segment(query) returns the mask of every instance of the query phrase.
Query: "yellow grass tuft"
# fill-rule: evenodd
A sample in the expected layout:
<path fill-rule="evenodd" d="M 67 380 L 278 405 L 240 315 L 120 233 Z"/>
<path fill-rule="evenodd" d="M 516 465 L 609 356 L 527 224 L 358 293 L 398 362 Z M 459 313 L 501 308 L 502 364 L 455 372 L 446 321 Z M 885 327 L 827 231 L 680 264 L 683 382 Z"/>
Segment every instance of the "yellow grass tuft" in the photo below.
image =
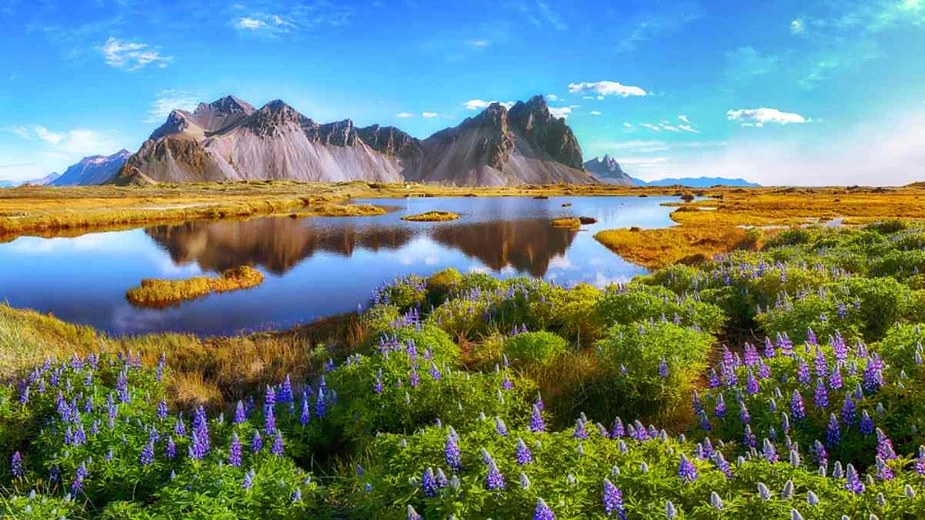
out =
<path fill-rule="evenodd" d="M 223 271 L 220 277 L 209 277 L 203 276 L 180 280 L 144 279 L 139 287 L 131 288 L 126 294 L 126 298 L 134 305 L 142 307 L 163 307 L 202 297 L 212 293 L 229 292 L 254 287 L 263 282 L 264 275 L 250 266 L 243 266 Z"/>
<path fill-rule="evenodd" d="M 457 214 L 449 211 L 436 210 L 414 215 L 412 215 L 401 217 L 402 220 L 416 222 L 438 222 L 458 220 L 461 217 Z"/>

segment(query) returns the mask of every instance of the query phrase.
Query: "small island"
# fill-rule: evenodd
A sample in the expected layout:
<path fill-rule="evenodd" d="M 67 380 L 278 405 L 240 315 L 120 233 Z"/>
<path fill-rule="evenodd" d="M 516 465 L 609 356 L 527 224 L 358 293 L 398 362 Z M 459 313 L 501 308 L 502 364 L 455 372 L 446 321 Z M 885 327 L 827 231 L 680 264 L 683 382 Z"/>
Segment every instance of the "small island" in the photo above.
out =
<path fill-rule="evenodd" d="M 130 289 L 126 294 L 126 298 L 131 304 L 141 307 L 164 307 L 177 304 L 202 297 L 212 293 L 226 292 L 250 288 L 262 284 L 265 275 L 255 269 L 247 265 L 223 271 L 219 277 L 202 276 L 179 280 L 153 279 L 142 279 L 140 286 Z"/>
<path fill-rule="evenodd" d="M 458 220 L 460 218 L 459 214 L 447 211 L 436 210 L 418 214 L 401 217 L 401 220 L 416 222 L 441 222 Z"/>
<path fill-rule="evenodd" d="M 558 228 L 578 229 L 583 225 L 595 224 L 598 220 L 592 217 L 580 216 L 582 217 L 566 217 L 553 219 L 551 223 L 552 226 Z"/>

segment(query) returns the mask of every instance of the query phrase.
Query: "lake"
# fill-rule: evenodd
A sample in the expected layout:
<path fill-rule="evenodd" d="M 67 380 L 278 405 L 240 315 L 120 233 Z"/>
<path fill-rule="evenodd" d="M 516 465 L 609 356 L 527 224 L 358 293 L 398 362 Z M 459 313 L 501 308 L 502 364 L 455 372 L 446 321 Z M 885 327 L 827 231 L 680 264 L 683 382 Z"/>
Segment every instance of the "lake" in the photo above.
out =
<path fill-rule="evenodd" d="M 11 305 L 49 312 L 66 321 L 91 325 L 117 335 L 172 331 L 209 335 L 287 327 L 366 306 L 374 288 L 405 274 L 426 275 L 452 266 L 461 272 L 485 271 L 502 277 L 523 276 L 541 277 L 564 285 L 585 282 L 600 286 L 627 281 L 647 270 L 620 258 L 592 238 L 598 230 L 635 226 L 649 228 L 671 226 L 670 207 L 660 206 L 674 197 L 551 197 L 547 199 L 508 197 L 504 198 L 422 198 L 357 200 L 353 201 L 397 207 L 394 212 L 378 217 L 310 218 L 265 217 L 244 221 L 196 222 L 123 231 L 93 233 L 67 238 L 22 237 L 0 246 L 0 297 Z M 131 306 L 124 293 L 145 278 L 184 278 L 217 272 L 247 263 L 267 274 L 264 284 L 253 289 L 213 295 L 166 309 L 142 309 Z M 401 216 L 439 209 L 462 214 L 459 221 L 440 223 L 403 222 Z M 599 221 L 578 231 L 551 227 L 551 219 L 565 216 L 592 216 Z"/>

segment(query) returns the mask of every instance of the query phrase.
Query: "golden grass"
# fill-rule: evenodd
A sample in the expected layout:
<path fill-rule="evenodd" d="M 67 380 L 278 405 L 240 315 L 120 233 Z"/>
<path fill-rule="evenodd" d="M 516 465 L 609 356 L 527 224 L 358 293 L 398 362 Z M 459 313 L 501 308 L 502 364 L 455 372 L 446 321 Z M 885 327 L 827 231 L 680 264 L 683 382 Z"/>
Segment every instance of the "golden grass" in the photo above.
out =
<path fill-rule="evenodd" d="M 330 317 L 308 325 L 284 331 L 259 333 L 245 336 L 200 338 L 194 335 L 165 333 L 138 336 L 112 337 L 90 327 L 66 323 L 52 316 L 0 304 L 0 380 L 43 362 L 45 358 L 69 359 L 73 354 L 84 356 L 105 349 L 111 352 L 132 352 L 140 355 L 142 362 L 149 366 L 155 366 L 162 352 L 167 354 L 168 384 L 172 400 L 186 404 L 214 405 L 241 398 L 250 391 L 281 380 L 289 373 L 293 379 L 304 380 L 319 372 L 329 356 L 336 358 L 343 356 L 343 351 L 365 339 L 365 330 L 355 314 Z"/>
<path fill-rule="evenodd" d="M 581 222 L 579 218 L 575 217 L 566 217 L 564 218 L 557 218 L 552 220 L 551 223 L 552 226 L 557 228 L 576 229 L 580 228 Z"/>
<path fill-rule="evenodd" d="M 447 211 L 440 210 L 436 210 L 419 214 L 406 216 L 401 217 L 401 220 L 416 222 L 440 222 L 457 220 L 460 218 L 459 214 Z"/>
<path fill-rule="evenodd" d="M 744 247 L 753 247 L 755 243 L 748 240 L 746 230 L 733 226 L 708 227 L 704 226 L 676 226 L 662 229 L 646 229 L 632 228 L 601 231 L 595 234 L 595 239 L 625 259 L 651 269 L 661 268 L 680 262 L 695 264 L 708 260 L 714 255 Z"/>
<path fill-rule="evenodd" d="M 217 277 L 202 276 L 179 280 L 151 279 L 142 280 L 140 286 L 128 290 L 126 294 L 128 301 L 134 305 L 142 307 L 161 307 L 178 304 L 182 302 L 199 298 L 212 293 L 230 292 L 254 287 L 262 283 L 264 279 L 264 275 L 256 269 L 246 265 L 224 271 Z"/>

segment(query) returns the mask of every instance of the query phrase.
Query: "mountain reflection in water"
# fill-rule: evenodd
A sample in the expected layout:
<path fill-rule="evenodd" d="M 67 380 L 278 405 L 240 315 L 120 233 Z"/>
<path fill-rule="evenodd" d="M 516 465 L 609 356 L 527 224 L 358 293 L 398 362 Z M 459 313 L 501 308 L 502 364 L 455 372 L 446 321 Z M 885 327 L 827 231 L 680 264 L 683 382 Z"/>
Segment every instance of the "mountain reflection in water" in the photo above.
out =
<path fill-rule="evenodd" d="M 322 251 L 349 257 L 358 249 L 375 252 L 400 249 L 418 234 L 427 234 L 427 230 L 415 230 L 409 227 L 391 227 L 344 225 L 326 225 L 319 219 L 296 220 L 285 218 L 263 218 L 253 220 L 233 222 L 191 222 L 180 225 L 152 227 L 144 230 L 158 245 L 168 252 L 174 264 L 185 265 L 195 262 L 201 270 L 217 272 L 244 265 L 258 266 L 273 274 L 283 275 L 304 260 Z M 578 231 L 552 227 L 547 219 L 509 221 L 445 224 L 432 228 L 429 232 L 438 243 L 455 249 L 497 271 L 510 266 L 518 272 L 541 278 L 545 275 L 553 258 L 564 254 Z"/>

